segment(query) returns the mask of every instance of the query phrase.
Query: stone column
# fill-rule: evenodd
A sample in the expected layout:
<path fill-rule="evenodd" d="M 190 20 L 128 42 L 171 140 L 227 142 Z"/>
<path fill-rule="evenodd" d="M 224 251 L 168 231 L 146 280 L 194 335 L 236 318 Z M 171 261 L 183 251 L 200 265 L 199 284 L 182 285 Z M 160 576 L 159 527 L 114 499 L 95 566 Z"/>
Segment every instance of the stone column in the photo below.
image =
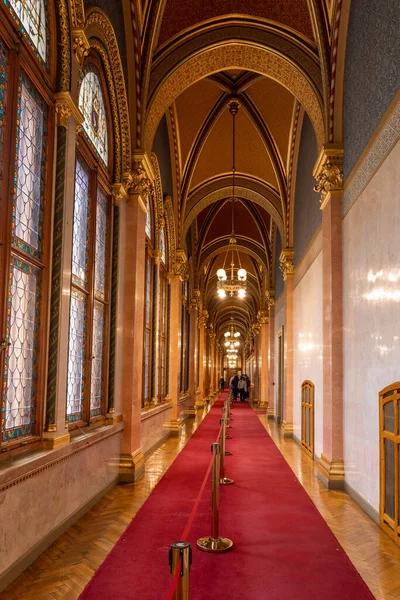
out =
<path fill-rule="evenodd" d="M 260 325 L 260 333 L 259 337 L 260 351 L 260 400 L 259 404 L 260 408 L 268 409 L 268 355 L 269 333 L 269 323 L 268 310 L 262 309 L 258 314 L 258 321 Z"/>
<path fill-rule="evenodd" d="M 284 390 L 283 413 L 283 418 L 281 427 L 284 437 L 293 437 L 293 286 L 294 266 L 293 262 L 294 252 L 293 248 L 284 248 L 281 253 L 280 258 L 280 267 L 283 274 L 284 284 L 284 297 L 285 303 L 284 307 L 285 317 L 284 361 Z"/>
<path fill-rule="evenodd" d="M 151 405 L 157 405 L 159 400 L 159 367 L 160 345 L 160 306 L 161 302 L 160 295 L 160 270 L 161 252 L 159 249 L 154 251 L 152 264 L 153 274 L 153 295 L 154 293 L 152 312 L 152 336 L 151 389 Z M 163 227 L 164 223 L 160 226 Z"/>
<path fill-rule="evenodd" d="M 51 281 L 50 322 L 48 368 L 45 427 L 43 441 L 46 447 L 54 448 L 69 443 L 70 437 L 66 420 L 69 332 L 70 302 L 74 198 L 76 134 L 77 126 L 82 124 L 83 116 L 75 104 L 69 92 L 60 92 L 55 95 L 57 120 L 56 139 L 56 177 L 53 224 L 52 268 Z"/>
<path fill-rule="evenodd" d="M 266 300 L 269 311 L 269 337 L 268 360 L 268 418 L 274 418 L 275 413 L 274 400 L 274 381 L 275 375 L 274 371 L 275 367 L 275 360 L 274 356 L 275 348 L 274 346 L 275 342 L 275 315 L 274 294 L 274 290 L 269 290 L 266 295 Z"/>
<path fill-rule="evenodd" d="M 210 355 L 211 359 L 210 382 L 210 394 L 215 396 L 216 388 L 216 347 L 215 343 L 216 335 L 213 331 L 210 335 Z"/>
<path fill-rule="evenodd" d="M 189 387 L 190 403 L 186 411 L 189 416 L 194 416 L 196 412 L 195 408 L 197 384 L 196 376 L 197 356 L 198 351 L 197 344 L 198 337 L 197 334 L 197 319 L 199 300 L 199 290 L 194 290 L 190 303 L 190 323 L 189 346 Z M 198 294 L 194 293 L 198 291 Z"/>
<path fill-rule="evenodd" d="M 208 318 L 208 313 L 206 310 L 202 310 L 199 317 L 198 322 L 198 326 L 200 330 L 199 341 L 199 356 L 200 360 L 199 377 L 199 385 L 200 393 L 195 403 L 195 408 L 198 409 L 203 408 L 205 404 L 206 394 L 206 371 L 207 367 L 206 344 L 206 340 L 207 330 L 206 330 Z"/>
<path fill-rule="evenodd" d="M 253 327 L 254 337 L 254 357 L 255 361 L 254 368 L 254 391 L 253 402 L 258 403 L 260 399 L 260 388 L 259 384 L 260 364 L 260 356 L 259 337 L 258 335 L 259 331 L 259 327 L 256 323 Z"/>
<path fill-rule="evenodd" d="M 329 488 L 343 488 L 345 475 L 344 469 L 343 436 L 343 327 L 342 300 L 342 198 L 343 194 L 342 149 L 339 145 L 328 144 L 322 149 L 314 170 L 314 176 L 318 182 L 314 189 L 321 194 L 322 225 L 323 281 L 323 451 L 318 467 L 320 480 Z"/>

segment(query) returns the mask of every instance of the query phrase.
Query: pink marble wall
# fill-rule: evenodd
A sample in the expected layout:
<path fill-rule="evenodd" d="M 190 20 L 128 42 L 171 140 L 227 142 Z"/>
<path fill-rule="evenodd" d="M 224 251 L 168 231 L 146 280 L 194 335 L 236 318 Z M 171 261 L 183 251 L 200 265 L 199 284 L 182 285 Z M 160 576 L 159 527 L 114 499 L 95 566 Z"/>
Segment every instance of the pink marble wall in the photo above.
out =
<path fill-rule="evenodd" d="M 348 212 L 343 222 L 344 361 L 344 454 L 346 482 L 355 490 L 375 509 L 379 509 L 379 431 L 378 392 L 386 386 L 400 379 L 400 153 L 399 141 L 372 179 Z"/>
<path fill-rule="evenodd" d="M 283 295 L 277 300 L 275 308 L 275 338 L 274 349 L 275 355 L 274 368 L 275 372 L 274 379 L 274 414 L 277 415 L 277 404 L 278 382 L 278 340 L 277 333 L 282 326 L 284 326 L 284 322 L 285 318 L 284 313 L 284 306 L 282 301 Z"/>
<path fill-rule="evenodd" d="M 144 454 L 148 453 L 153 447 L 169 434 L 169 430 L 163 429 L 163 426 L 166 421 L 170 421 L 172 417 L 172 408 L 169 402 L 166 406 L 163 405 L 142 413 L 141 428 L 141 447 Z"/>
<path fill-rule="evenodd" d="M 311 380 L 315 386 L 315 424 L 314 431 L 315 439 L 314 444 L 316 457 L 320 457 L 322 452 L 323 434 L 323 371 L 322 348 L 322 251 L 316 256 L 310 266 L 306 255 L 303 260 L 307 261 L 307 270 L 294 289 L 294 396 L 293 400 L 294 406 L 294 435 L 299 441 L 301 437 L 301 386 L 304 380 Z"/>

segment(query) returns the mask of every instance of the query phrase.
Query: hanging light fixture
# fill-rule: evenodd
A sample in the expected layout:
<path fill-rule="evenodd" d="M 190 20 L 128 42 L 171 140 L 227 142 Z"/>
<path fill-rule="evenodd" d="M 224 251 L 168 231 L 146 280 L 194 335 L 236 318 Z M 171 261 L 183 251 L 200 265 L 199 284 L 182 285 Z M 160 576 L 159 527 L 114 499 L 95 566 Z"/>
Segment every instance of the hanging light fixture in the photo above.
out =
<path fill-rule="evenodd" d="M 229 104 L 229 111 L 232 116 L 232 196 L 231 200 L 232 206 L 232 230 L 229 242 L 230 246 L 227 251 L 224 262 L 223 268 L 218 269 L 217 274 L 218 281 L 217 284 L 217 295 L 222 299 L 226 297 L 227 293 L 232 297 L 237 293 L 238 298 L 243 299 L 246 295 L 246 286 L 247 272 L 241 265 L 239 252 L 237 247 L 234 226 L 235 185 L 235 174 L 236 170 L 235 163 L 235 117 L 239 107 L 239 102 L 233 99 Z M 225 265 L 229 252 L 231 252 L 231 260 L 230 279 L 228 282 L 228 277 L 225 269 Z M 237 280 L 235 282 L 234 271 L 235 262 L 234 261 L 235 251 L 237 256 L 239 268 L 237 272 Z"/>

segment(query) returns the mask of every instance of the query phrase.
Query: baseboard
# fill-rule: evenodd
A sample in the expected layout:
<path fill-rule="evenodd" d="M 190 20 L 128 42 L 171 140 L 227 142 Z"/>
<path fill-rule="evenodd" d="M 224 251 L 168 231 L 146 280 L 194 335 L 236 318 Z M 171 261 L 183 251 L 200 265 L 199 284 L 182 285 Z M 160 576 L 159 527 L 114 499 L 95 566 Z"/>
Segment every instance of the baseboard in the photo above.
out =
<path fill-rule="evenodd" d="M 165 431 L 165 432 L 161 438 L 156 442 L 148 449 L 144 452 L 144 456 L 147 458 L 148 457 L 152 454 L 166 441 L 169 436 L 170 438 L 170 433 L 169 431 Z"/>
<path fill-rule="evenodd" d="M 4 572 L 0 575 L 0 593 L 7 587 L 20 575 L 44 552 L 71 526 L 75 523 L 100 501 L 105 495 L 115 487 L 118 482 L 118 477 L 116 479 L 90 499 L 87 503 L 82 506 L 48 534 L 39 542 L 29 550 Z"/>
<path fill-rule="evenodd" d="M 360 507 L 375 523 L 379 525 L 379 512 L 375 509 L 351 486 L 345 481 L 343 488 L 345 492 L 349 494 L 352 498 Z"/>

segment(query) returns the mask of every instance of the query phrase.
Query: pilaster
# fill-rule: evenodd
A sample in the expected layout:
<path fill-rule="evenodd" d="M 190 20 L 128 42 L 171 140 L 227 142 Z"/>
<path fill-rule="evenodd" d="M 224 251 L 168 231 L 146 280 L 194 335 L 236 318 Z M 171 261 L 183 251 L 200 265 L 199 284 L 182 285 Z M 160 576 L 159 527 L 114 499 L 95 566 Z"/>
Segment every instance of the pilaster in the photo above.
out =
<path fill-rule="evenodd" d="M 327 487 L 343 488 L 345 475 L 343 457 L 343 323 L 342 302 L 342 201 L 343 195 L 342 148 L 338 145 L 326 144 L 321 152 L 314 170 L 314 177 L 318 180 L 314 190 L 319 193 L 322 213 L 322 223 L 323 283 L 323 452 L 318 466 L 320 478 Z"/>
<path fill-rule="evenodd" d="M 170 307 L 170 335 L 168 352 L 169 352 L 169 400 L 172 404 L 171 421 L 164 423 L 163 427 L 169 431 L 171 435 L 176 435 L 180 432 L 181 422 L 179 401 L 180 393 L 180 372 L 181 346 L 182 342 L 181 337 L 181 315 L 182 293 L 182 280 L 181 276 L 182 270 L 182 262 L 177 263 L 167 275 L 170 282 L 170 296 L 171 300 Z"/>
<path fill-rule="evenodd" d="M 259 337 L 260 347 L 260 400 L 259 404 L 260 408 L 267 409 L 268 411 L 268 354 L 269 332 L 269 321 L 268 310 L 264 309 L 259 311 L 258 316 L 258 322 L 260 326 L 260 333 Z"/>
<path fill-rule="evenodd" d="M 284 284 L 284 295 L 285 329 L 284 352 L 284 363 L 285 365 L 284 386 L 283 418 L 281 427 L 284 437 L 293 437 L 293 300 L 294 252 L 293 248 L 284 248 L 281 253 L 280 258 L 280 268 L 283 274 Z"/>
<path fill-rule="evenodd" d="M 199 350 L 197 346 L 198 342 L 197 329 L 197 320 L 200 298 L 200 291 L 194 289 L 190 303 L 190 322 L 189 345 L 189 384 L 190 406 L 185 410 L 189 416 L 194 416 L 196 413 L 195 403 L 197 386 L 198 383 L 196 378 L 197 374 L 196 372 L 197 358 Z"/>
<path fill-rule="evenodd" d="M 266 294 L 266 303 L 268 307 L 269 315 L 269 337 L 268 360 L 268 413 L 267 411 L 268 418 L 274 418 L 275 413 L 274 400 L 275 357 L 274 353 L 275 335 L 275 313 L 274 290 L 269 290 Z"/>
<path fill-rule="evenodd" d="M 196 400 L 195 404 L 195 408 L 199 409 L 203 408 L 205 404 L 206 394 L 206 370 L 207 366 L 206 347 L 206 330 L 208 319 L 208 312 L 205 310 L 201 310 L 198 320 L 199 334 L 199 358 L 200 362 L 199 375 L 199 385 L 200 393 Z"/>

